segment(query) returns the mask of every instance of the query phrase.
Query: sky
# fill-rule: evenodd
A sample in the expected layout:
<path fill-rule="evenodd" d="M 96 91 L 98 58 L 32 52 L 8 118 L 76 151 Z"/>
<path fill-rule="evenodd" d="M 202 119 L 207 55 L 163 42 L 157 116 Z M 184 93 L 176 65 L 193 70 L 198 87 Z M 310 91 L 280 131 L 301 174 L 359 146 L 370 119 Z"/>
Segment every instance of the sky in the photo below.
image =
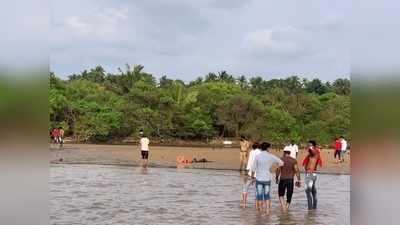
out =
<path fill-rule="evenodd" d="M 174 79 L 189 81 L 212 72 L 216 72 L 224 70 L 233 75 L 260 76 L 266 79 L 287 77 L 293 75 L 309 78 L 317 78 L 328 81 L 350 76 L 350 51 L 349 38 L 350 24 L 348 19 L 351 7 L 347 0 L 328 1 L 310 0 L 200 0 L 71 0 L 67 1 L 52 0 L 50 10 L 51 14 L 50 31 L 50 69 L 63 79 L 74 73 L 79 73 L 99 65 L 103 66 L 107 72 L 115 73 L 119 68 L 125 68 L 126 63 L 144 65 L 144 71 L 152 74 L 158 78 L 164 75 Z"/>

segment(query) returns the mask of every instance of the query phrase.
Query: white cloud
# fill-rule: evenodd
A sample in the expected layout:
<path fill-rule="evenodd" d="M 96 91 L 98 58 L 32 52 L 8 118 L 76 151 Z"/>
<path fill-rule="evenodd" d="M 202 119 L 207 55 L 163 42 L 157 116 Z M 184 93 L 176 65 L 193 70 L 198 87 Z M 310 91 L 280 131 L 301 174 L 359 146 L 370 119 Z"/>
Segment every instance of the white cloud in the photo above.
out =
<path fill-rule="evenodd" d="M 132 1 L 118 0 L 112 1 L 104 0 L 68 1 L 54 1 L 52 31 L 53 46 L 51 59 L 52 69 L 63 77 L 99 64 L 112 71 L 126 63 L 139 63 L 144 65 L 146 72 L 159 76 L 166 74 L 174 78 L 190 80 L 195 76 L 202 75 L 212 71 L 226 70 L 234 74 L 256 74 L 268 76 L 272 73 L 278 75 L 298 73 L 323 76 L 329 78 L 343 75 L 348 66 L 346 59 L 346 41 L 341 27 L 344 22 L 343 15 L 347 15 L 347 2 L 343 0 L 327 5 L 322 3 L 306 1 L 295 5 L 291 0 L 274 1 L 256 0 L 185 0 L 138 0 Z"/>
<path fill-rule="evenodd" d="M 123 22 L 127 19 L 127 9 L 116 9 L 112 8 L 102 9 L 101 8 L 91 12 L 83 16 L 78 16 L 74 15 L 66 18 L 59 22 L 59 25 L 54 27 L 52 33 L 53 43 L 53 47 L 57 48 L 65 45 L 69 45 L 81 42 L 85 44 L 89 42 L 113 42 L 120 41 L 124 31 L 121 26 Z"/>
<path fill-rule="evenodd" d="M 291 56 L 289 55 L 297 54 L 306 50 L 307 45 L 306 41 L 307 37 L 305 32 L 290 26 L 279 26 L 268 29 L 257 30 L 246 35 L 243 42 L 243 46 L 248 53 L 253 53 L 257 55 L 262 55 L 266 54 L 268 55 L 273 54 Z"/>

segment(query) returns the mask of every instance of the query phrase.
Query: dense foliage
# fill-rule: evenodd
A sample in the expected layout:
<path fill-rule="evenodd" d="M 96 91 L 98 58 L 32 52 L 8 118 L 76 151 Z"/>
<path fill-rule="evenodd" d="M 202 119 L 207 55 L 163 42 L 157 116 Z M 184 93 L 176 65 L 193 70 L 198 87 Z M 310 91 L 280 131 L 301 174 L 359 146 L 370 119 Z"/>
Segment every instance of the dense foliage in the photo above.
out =
<path fill-rule="evenodd" d="M 49 95 L 50 113 L 50 126 L 64 126 L 66 134 L 78 140 L 102 141 L 119 139 L 135 135 L 139 130 L 143 130 L 154 138 L 168 139 L 173 138 L 199 140 L 222 137 L 236 137 L 243 135 L 256 139 L 265 139 L 277 143 L 283 143 L 291 139 L 302 142 L 310 138 L 315 139 L 321 143 L 330 143 L 337 135 L 349 136 L 350 118 L 350 81 L 346 79 L 338 79 L 331 83 L 317 79 L 309 80 L 294 76 L 284 79 L 265 80 L 259 76 L 248 79 L 244 76 L 236 77 L 224 71 L 217 73 L 210 73 L 189 83 L 171 79 L 164 76 L 157 80 L 153 75 L 143 72 L 143 66 L 137 64 L 132 68 L 127 64 L 125 69 L 116 74 L 108 74 L 100 65 L 93 69 L 69 76 L 68 80 L 61 80 L 54 73 L 50 73 L 50 91 Z"/>

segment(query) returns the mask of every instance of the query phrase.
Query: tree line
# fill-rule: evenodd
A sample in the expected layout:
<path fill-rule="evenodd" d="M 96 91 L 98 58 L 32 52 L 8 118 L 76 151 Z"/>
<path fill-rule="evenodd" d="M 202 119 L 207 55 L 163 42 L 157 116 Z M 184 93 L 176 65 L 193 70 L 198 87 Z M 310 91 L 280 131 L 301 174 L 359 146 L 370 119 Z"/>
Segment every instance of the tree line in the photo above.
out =
<path fill-rule="evenodd" d="M 292 139 L 299 142 L 312 138 L 321 143 L 330 143 L 336 137 L 342 135 L 350 137 L 350 80 L 341 78 L 331 82 L 323 82 L 318 79 L 310 80 L 294 76 L 283 79 L 274 79 L 266 80 L 259 76 L 251 77 L 241 76 L 237 77 L 224 71 L 216 73 L 209 73 L 190 82 L 185 82 L 163 76 L 159 79 L 151 74 L 144 72 L 142 65 L 127 66 L 115 74 L 107 72 L 100 66 L 70 76 L 64 81 L 51 72 L 49 76 L 50 82 L 49 104 L 50 108 L 50 128 L 61 126 L 65 129 L 67 135 L 78 141 L 89 141 L 98 142 L 123 139 L 137 134 L 141 129 L 151 137 L 159 139 L 209 140 L 215 138 L 239 137 L 243 135 L 255 139 L 262 139 L 277 143 L 283 143 Z"/>

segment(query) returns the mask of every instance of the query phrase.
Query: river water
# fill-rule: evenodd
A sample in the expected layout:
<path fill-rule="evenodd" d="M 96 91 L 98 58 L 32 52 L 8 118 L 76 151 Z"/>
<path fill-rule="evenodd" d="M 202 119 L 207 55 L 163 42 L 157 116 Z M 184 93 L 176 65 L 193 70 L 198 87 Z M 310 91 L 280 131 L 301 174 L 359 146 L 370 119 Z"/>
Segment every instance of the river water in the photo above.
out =
<path fill-rule="evenodd" d="M 261 215 L 254 210 L 254 193 L 250 193 L 248 208 L 244 209 L 239 208 L 242 179 L 238 172 L 213 170 L 152 168 L 146 170 L 136 167 L 127 167 L 92 165 L 52 165 L 50 169 L 50 220 L 52 225 L 108 225 L 115 224 L 125 225 L 140 224 L 144 225 L 157 224 L 211 224 L 216 225 L 239 224 L 298 224 L 345 225 L 350 224 L 350 175 L 319 175 L 317 182 L 319 202 L 317 211 L 308 212 L 304 188 L 295 188 L 290 211 L 286 213 L 280 211 L 277 194 L 277 185 L 273 183 L 272 192 L 272 212 L 270 216 Z"/>

